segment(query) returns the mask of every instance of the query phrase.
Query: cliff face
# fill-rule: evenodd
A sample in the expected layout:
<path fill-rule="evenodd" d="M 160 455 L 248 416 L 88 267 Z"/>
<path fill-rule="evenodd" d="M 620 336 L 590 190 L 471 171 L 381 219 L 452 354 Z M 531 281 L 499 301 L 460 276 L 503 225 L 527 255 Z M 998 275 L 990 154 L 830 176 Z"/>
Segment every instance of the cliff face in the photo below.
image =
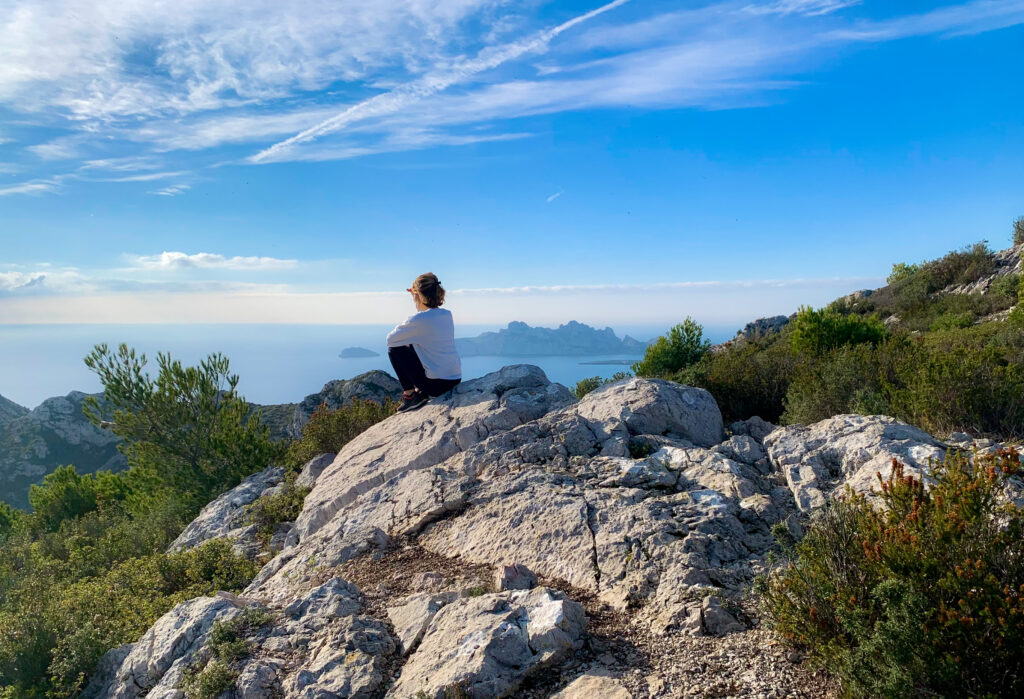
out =
<path fill-rule="evenodd" d="M 41 482 L 44 476 L 60 465 L 74 464 L 80 473 L 90 473 L 100 469 L 119 470 L 125 466 L 124 458 L 117 450 L 118 439 L 111 433 L 93 426 L 82 413 L 82 404 L 88 394 L 72 392 L 65 396 L 48 399 L 31 412 L 6 400 L 6 407 L 0 403 L 0 410 L 7 418 L 0 416 L 0 499 L 18 507 L 27 508 L 29 484 Z"/>
<path fill-rule="evenodd" d="M 534 327 L 521 322 L 511 322 L 506 328 L 496 332 L 487 332 L 473 338 L 458 338 L 455 343 L 459 353 L 464 356 L 503 356 L 516 357 L 539 356 L 577 356 L 632 353 L 642 353 L 647 344 L 628 337 L 620 340 L 611 328 L 599 330 L 575 321 L 571 321 L 555 329 Z"/>
<path fill-rule="evenodd" d="M 372 400 L 378 402 L 389 400 L 399 400 L 401 393 L 401 387 L 397 380 L 385 372 L 374 370 L 346 380 L 336 380 L 328 382 L 319 392 L 308 395 L 298 403 L 267 405 L 251 404 L 251 412 L 260 411 L 262 422 L 270 427 L 272 439 L 296 439 L 301 437 L 302 430 L 312 414 L 320 405 L 326 403 L 328 408 L 334 410 L 354 400 Z"/>
<path fill-rule="evenodd" d="M 518 365 L 462 384 L 445 400 L 436 399 L 417 412 L 395 415 L 362 433 L 325 465 L 323 458 L 311 463 L 304 476 L 313 485 L 296 523 L 280 531 L 280 549 L 242 595 L 192 599 L 161 618 L 137 644 L 109 653 L 86 696 L 171 697 L 185 674 L 205 666 L 211 625 L 261 609 L 265 622 L 247 632 L 252 652 L 235 662 L 234 697 L 445 697 L 458 690 L 470 697 L 547 697 L 571 682 L 562 697 L 591 686 L 610 696 L 656 696 L 667 686 L 688 686 L 706 671 L 732 695 L 778 694 L 816 696 L 787 665 L 743 611 L 742 590 L 765 565 L 773 524 L 799 529 L 798 516 L 820 506 L 846 485 L 862 491 L 898 457 L 913 471 L 944 452 L 946 444 L 892 418 L 843 415 L 814 425 L 777 428 L 756 418 L 725 427 L 714 399 L 706 391 L 657 380 L 629 379 L 602 387 L 578 401 L 534 366 Z M 210 520 L 235 517 L 232 502 L 250 501 L 261 487 L 273 493 L 277 476 L 268 472 L 266 480 L 249 482 L 207 508 L 186 546 L 230 530 Z M 727 655 L 745 654 L 708 670 L 708 653 Z"/>
<path fill-rule="evenodd" d="M 0 434 L 7 423 L 14 419 L 28 414 L 30 410 L 9 400 L 0 395 Z"/>

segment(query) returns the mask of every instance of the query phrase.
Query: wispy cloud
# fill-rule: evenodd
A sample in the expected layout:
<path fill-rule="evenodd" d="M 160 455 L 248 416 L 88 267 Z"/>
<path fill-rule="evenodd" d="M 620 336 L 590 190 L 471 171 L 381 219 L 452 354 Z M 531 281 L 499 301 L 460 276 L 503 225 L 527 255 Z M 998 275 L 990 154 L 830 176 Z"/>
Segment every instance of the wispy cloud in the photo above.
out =
<path fill-rule="evenodd" d="M 494 47 L 489 47 L 472 59 L 457 64 L 454 69 L 429 73 L 423 77 L 386 93 L 369 98 L 349 107 L 340 113 L 283 141 L 277 143 L 253 156 L 250 161 L 258 163 L 274 160 L 293 146 L 313 140 L 363 120 L 394 114 L 425 98 L 438 93 L 456 84 L 467 80 L 481 72 L 495 68 L 529 53 L 544 49 L 556 37 L 580 24 L 625 4 L 630 0 L 614 0 L 598 8 L 575 17 L 553 28 L 540 32 L 525 40 Z"/>
<path fill-rule="evenodd" d="M 776 14 L 783 15 L 798 14 L 808 16 L 816 16 L 828 14 L 850 7 L 862 4 L 862 0 L 777 0 L 777 1 L 764 4 L 747 5 L 744 9 L 752 14 Z"/>
<path fill-rule="evenodd" d="M 337 0 L 251 0 L 240 8 L 234 0 L 136 0 L 130 3 L 96 3 L 89 0 L 10 0 L 11 10 L 0 24 L 0 103 L 29 124 L 48 127 L 48 140 L 27 146 L 34 179 L 0 189 L 0 194 L 55 192 L 63 178 L 97 178 L 96 173 L 130 173 L 106 178 L 112 182 L 145 181 L 196 168 L 195 153 L 243 143 L 254 152 L 248 163 L 344 159 L 382 153 L 520 139 L 533 129 L 515 122 L 537 115 L 589 109 L 739 108 L 777 101 L 803 85 L 808 65 L 852 42 L 878 42 L 925 35 L 944 37 L 982 32 L 1024 23 L 1024 0 L 974 0 L 872 21 L 865 19 L 870 7 L 859 0 L 717 0 L 681 10 L 678 3 L 595 2 L 591 10 L 560 22 L 540 16 L 565 16 L 557 4 L 509 3 L 505 0 L 437 0 L 433 2 Z M 57 161 L 80 161 L 62 168 L 73 175 L 56 176 L 42 169 Z M 183 192 L 187 182 L 152 191 L 165 197 Z M 211 162 L 237 162 L 237 151 L 210 157 Z"/>
<path fill-rule="evenodd" d="M 560 197 L 564 193 L 563 190 L 560 190 L 546 197 L 546 202 L 551 203 Z"/>
<path fill-rule="evenodd" d="M 14 271 L 12 272 L 0 272 L 0 292 L 7 292 L 17 290 L 30 288 L 42 284 L 45 279 L 45 274 L 32 274 Z"/>
<path fill-rule="evenodd" d="M 102 170 L 118 172 L 125 171 L 138 171 L 158 169 L 161 166 L 159 160 L 150 156 L 133 156 L 129 157 L 97 159 L 85 161 L 79 168 L 79 170 Z"/>
<path fill-rule="evenodd" d="M 191 186 L 187 184 L 176 184 L 148 192 L 151 194 L 163 196 L 177 196 L 189 190 Z"/>
<path fill-rule="evenodd" d="M 295 268 L 298 260 L 267 257 L 243 256 L 227 257 L 222 255 L 202 252 L 193 254 L 165 251 L 158 255 L 142 256 L 130 256 L 129 261 L 133 266 L 150 270 L 216 269 L 257 271 L 258 270 L 279 270 Z"/>
<path fill-rule="evenodd" d="M 60 176 L 56 176 L 48 179 L 40 179 L 27 181 L 11 185 L 4 186 L 0 186 L 0 196 L 7 196 L 21 194 L 41 194 L 54 192 L 59 190 L 65 177 Z"/>

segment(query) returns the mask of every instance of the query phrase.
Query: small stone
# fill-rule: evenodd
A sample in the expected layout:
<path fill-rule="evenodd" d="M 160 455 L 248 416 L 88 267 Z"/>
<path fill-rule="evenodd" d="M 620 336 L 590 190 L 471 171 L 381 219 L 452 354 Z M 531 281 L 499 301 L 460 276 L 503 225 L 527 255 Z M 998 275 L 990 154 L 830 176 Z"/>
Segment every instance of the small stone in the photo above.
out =
<path fill-rule="evenodd" d="M 528 590 L 537 586 L 537 576 L 524 565 L 517 563 L 510 565 L 501 565 L 496 569 L 494 579 L 494 589 L 497 591 L 514 590 Z"/>

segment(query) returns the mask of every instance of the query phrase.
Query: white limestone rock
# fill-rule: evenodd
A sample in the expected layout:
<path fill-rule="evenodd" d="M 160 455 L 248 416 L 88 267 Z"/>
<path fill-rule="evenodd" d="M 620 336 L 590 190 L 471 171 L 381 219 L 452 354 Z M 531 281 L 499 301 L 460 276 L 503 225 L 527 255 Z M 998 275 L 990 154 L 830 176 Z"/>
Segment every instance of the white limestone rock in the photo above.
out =
<path fill-rule="evenodd" d="M 331 464 L 336 456 L 334 453 L 325 453 L 317 456 L 306 463 L 301 470 L 295 481 L 295 486 L 301 488 L 311 488 L 314 484 L 325 468 Z"/>
<path fill-rule="evenodd" d="M 922 474 L 931 459 L 942 460 L 946 450 L 943 443 L 919 429 L 887 416 L 840 415 L 809 425 L 794 425 L 777 429 L 765 439 L 764 446 L 774 467 L 782 472 L 801 512 L 808 513 L 824 505 L 833 493 L 842 493 L 846 484 L 856 492 L 867 493 L 878 484 L 877 473 L 885 478 L 889 475 L 893 458 L 908 466 L 908 472 Z"/>
<path fill-rule="evenodd" d="M 418 649 L 409 657 L 399 678 L 386 695 L 390 699 L 412 699 L 422 694 L 435 699 L 442 699 L 446 692 L 458 687 L 475 699 L 509 696 L 528 674 L 544 664 L 558 661 L 571 649 L 581 647 L 586 620 L 581 605 L 565 598 L 562 593 L 544 588 L 533 590 L 490 594 L 457 600 L 443 607 L 433 618 Z"/>
<path fill-rule="evenodd" d="M 168 548 L 168 553 L 189 549 L 216 538 L 231 537 L 239 540 L 242 547 L 260 547 L 255 542 L 255 531 L 248 528 L 247 517 L 247 507 L 283 481 L 283 469 L 279 467 L 270 467 L 243 480 L 239 485 L 218 497 L 203 508 L 197 517 L 188 525 Z"/>
<path fill-rule="evenodd" d="M 413 651 L 421 640 L 429 624 L 440 609 L 457 598 L 457 594 L 450 592 L 437 594 L 425 593 L 419 593 L 398 600 L 396 604 L 387 608 L 387 613 L 398 637 L 402 653 L 407 655 Z"/>
<path fill-rule="evenodd" d="M 580 676 L 559 692 L 553 695 L 550 699 L 632 699 L 632 696 L 620 680 L 592 672 Z"/>

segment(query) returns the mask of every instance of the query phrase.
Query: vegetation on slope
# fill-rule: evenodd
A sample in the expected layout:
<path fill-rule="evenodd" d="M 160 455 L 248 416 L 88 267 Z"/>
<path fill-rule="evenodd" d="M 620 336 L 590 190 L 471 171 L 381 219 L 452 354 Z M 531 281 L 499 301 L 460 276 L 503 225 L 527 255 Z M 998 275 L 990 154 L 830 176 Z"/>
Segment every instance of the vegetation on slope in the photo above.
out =
<path fill-rule="evenodd" d="M 997 256 L 983 242 L 927 263 L 895 265 L 888 285 L 869 294 L 856 294 L 819 309 L 804 308 L 780 331 L 750 339 L 740 338 L 709 350 L 698 326 L 689 319 L 652 345 L 644 360 L 633 367 L 638 375 L 662 377 L 705 388 L 714 395 L 727 422 L 757 415 L 774 423 L 810 423 L 841 413 L 888 414 L 942 436 L 956 430 L 1005 439 L 1024 438 L 1024 303 L 1024 278 L 1017 274 L 1003 274 L 977 293 L 951 293 L 952 289 L 978 283 L 996 271 Z M 1016 306 L 1005 320 L 988 317 Z"/>
<path fill-rule="evenodd" d="M 206 503 L 247 476 L 276 462 L 288 464 L 286 486 L 278 495 L 256 501 L 250 516 L 270 534 L 278 522 L 295 519 L 306 491 L 293 485 L 296 473 L 309 454 L 336 451 L 359 432 L 395 411 L 393 406 L 361 401 L 334 411 L 322 408 L 308 425 L 302 439 L 290 445 L 272 442 L 258 414 L 251 416 L 226 358 L 214 354 L 192 368 L 160 354 L 156 378 L 145 373 L 146 358 L 123 345 L 114 352 L 101 344 L 85 360 L 99 375 L 104 387 L 104 402 L 93 401 L 85 408 L 90 419 L 122 437 L 121 449 L 129 462 L 128 471 L 81 474 L 72 466 L 61 466 L 30 491 L 31 514 L 0 503 L 0 699 L 67 698 L 80 692 L 103 652 L 136 639 L 173 605 L 193 597 L 245 587 L 258 570 L 258 564 L 234 553 L 229 542 L 216 540 L 186 552 L 167 554 L 167 547 Z M 196 675 L 197 693 L 211 681 L 212 672 Z"/>
<path fill-rule="evenodd" d="M 851 490 L 818 514 L 801 542 L 784 544 L 776 570 L 760 582 L 769 624 L 792 644 L 806 650 L 812 662 L 840 679 L 847 694 L 872 697 L 961 696 L 983 697 L 1020 696 L 1024 689 L 1024 536 L 1024 511 L 1003 497 L 1007 481 L 1021 472 L 1020 455 L 1009 449 L 974 461 L 959 452 L 933 468 L 930 488 L 896 462 L 888 479 L 879 478 L 881 508 Z"/>

